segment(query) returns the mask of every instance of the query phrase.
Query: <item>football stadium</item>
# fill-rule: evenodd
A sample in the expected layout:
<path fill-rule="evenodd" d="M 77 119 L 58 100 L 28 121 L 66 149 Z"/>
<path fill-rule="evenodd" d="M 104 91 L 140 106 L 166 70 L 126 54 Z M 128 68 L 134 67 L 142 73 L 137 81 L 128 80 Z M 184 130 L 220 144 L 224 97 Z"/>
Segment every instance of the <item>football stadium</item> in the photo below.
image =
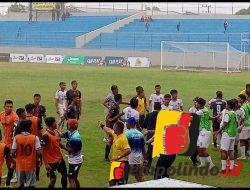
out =
<path fill-rule="evenodd" d="M 250 3 L 242 2 L 98 2 L 28 2 L 1 2 L 0 7 L 0 77 L 1 81 L 0 142 L 0 187 L 76 188 L 93 187 L 130 188 L 143 187 L 184 188 L 249 187 L 250 159 Z"/>

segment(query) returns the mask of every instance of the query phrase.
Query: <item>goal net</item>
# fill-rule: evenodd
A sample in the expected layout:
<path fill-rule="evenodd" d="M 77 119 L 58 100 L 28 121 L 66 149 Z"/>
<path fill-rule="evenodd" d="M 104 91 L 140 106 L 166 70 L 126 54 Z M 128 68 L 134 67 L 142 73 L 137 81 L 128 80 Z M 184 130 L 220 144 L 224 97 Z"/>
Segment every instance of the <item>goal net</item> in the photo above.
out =
<path fill-rule="evenodd" d="M 227 72 L 233 72 L 240 71 L 245 53 L 238 50 L 229 45 L 229 43 L 223 42 L 183 42 L 165 41 L 161 41 L 161 70 L 219 70 Z"/>

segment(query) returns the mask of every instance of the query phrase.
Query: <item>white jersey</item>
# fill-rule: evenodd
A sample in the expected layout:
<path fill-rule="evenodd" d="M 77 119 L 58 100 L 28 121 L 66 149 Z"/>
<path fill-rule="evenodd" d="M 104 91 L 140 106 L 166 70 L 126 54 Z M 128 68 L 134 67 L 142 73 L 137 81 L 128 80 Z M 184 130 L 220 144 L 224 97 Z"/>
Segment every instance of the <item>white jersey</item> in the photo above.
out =
<path fill-rule="evenodd" d="M 198 111 L 197 108 L 195 108 L 194 106 L 189 109 L 189 113 L 196 113 Z"/>
<path fill-rule="evenodd" d="M 221 119 L 220 128 L 222 126 L 225 121 L 226 123 L 225 118 L 226 120 L 225 116 L 228 111 L 225 109 L 223 109 L 221 113 Z"/>
<path fill-rule="evenodd" d="M 169 104 L 169 105 L 173 107 L 173 110 L 180 110 L 180 107 L 183 107 L 183 103 L 181 99 L 177 99 L 176 101 L 171 100 Z"/>
<path fill-rule="evenodd" d="M 162 110 L 173 110 L 173 107 L 169 105 L 167 106 L 164 104 L 162 104 L 161 107 Z"/>
<path fill-rule="evenodd" d="M 150 107 L 150 111 L 151 113 L 154 109 L 154 103 L 156 102 L 160 102 L 161 104 L 161 106 L 164 102 L 164 95 L 160 93 L 158 96 L 156 93 L 154 93 L 152 94 L 151 95 L 149 99 L 149 101 L 152 101 Z"/>
<path fill-rule="evenodd" d="M 62 90 L 57 90 L 55 94 L 55 99 L 59 100 L 58 101 L 58 107 L 66 107 L 67 101 L 67 99 L 66 94 L 67 90 L 61 91 Z"/>
<path fill-rule="evenodd" d="M 137 110 L 133 109 L 130 107 L 126 107 L 124 110 L 123 108 L 124 118 L 126 120 L 129 118 L 133 117 L 136 119 L 134 120 L 139 120 L 139 112 Z"/>

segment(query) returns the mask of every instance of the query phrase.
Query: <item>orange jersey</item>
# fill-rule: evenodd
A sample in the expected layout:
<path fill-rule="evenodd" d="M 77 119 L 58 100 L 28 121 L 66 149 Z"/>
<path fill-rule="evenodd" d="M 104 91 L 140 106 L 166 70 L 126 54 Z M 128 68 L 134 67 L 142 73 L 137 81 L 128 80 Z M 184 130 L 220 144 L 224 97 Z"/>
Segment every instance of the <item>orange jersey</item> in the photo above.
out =
<path fill-rule="evenodd" d="M 4 141 L 9 148 L 11 148 L 11 146 L 13 142 L 12 134 L 13 130 L 14 124 L 19 119 L 16 113 L 12 111 L 11 114 L 7 115 L 6 116 L 5 112 L 1 112 L 0 115 L 0 121 L 3 127 L 4 133 L 5 141 Z"/>
<path fill-rule="evenodd" d="M 36 151 L 35 146 L 36 136 L 31 134 L 27 135 L 21 134 L 19 134 L 15 136 L 17 145 L 16 156 L 16 170 L 19 171 L 34 171 L 36 167 Z"/>
<path fill-rule="evenodd" d="M 43 134 L 48 136 L 48 140 L 47 144 L 43 147 L 43 156 L 46 164 L 47 163 L 55 163 L 60 161 L 63 157 L 60 146 L 60 138 L 55 135 L 50 134 L 47 130 L 46 132 Z"/>
<path fill-rule="evenodd" d="M 0 142 L 0 178 L 2 175 L 2 167 L 4 163 L 5 157 L 4 151 L 5 149 L 6 144 L 4 142 Z"/>
<path fill-rule="evenodd" d="M 38 133 L 39 129 L 38 128 L 38 117 L 34 116 L 28 116 L 27 119 L 31 120 L 32 124 L 31 128 L 31 132 L 30 133 L 34 135 L 39 136 Z"/>

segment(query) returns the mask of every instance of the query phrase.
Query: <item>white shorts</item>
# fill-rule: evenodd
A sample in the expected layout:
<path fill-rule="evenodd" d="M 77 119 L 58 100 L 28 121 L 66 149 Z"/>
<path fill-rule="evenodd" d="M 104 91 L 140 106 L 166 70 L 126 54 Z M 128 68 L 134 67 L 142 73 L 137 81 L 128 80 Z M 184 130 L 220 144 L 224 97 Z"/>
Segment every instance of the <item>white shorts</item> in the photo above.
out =
<path fill-rule="evenodd" d="M 231 137 L 225 132 L 223 132 L 221 139 L 221 150 L 229 151 L 230 150 L 234 150 L 235 138 L 236 137 Z"/>
<path fill-rule="evenodd" d="M 64 107 L 58 107 L 59 114 L 59 118 L 60 117 L 64 116 L 66 112 L 66 108 Z"/>
<path fill-rule="evenodd" d="M 245 140 L 250 138 L 250 127 L 243 127 L 241 133 L 239 135 L 239 139 L 241 140 Z"/>
<path fill-rule="evenodd" d="M 208 131 L 204 129 L 202 129 L 199 133 L 198 139 L 197 142 L 197 146 L 200 148 L 208 148 L 210 143 L 211 135 L 212 134 L 211 131 Z"/>

